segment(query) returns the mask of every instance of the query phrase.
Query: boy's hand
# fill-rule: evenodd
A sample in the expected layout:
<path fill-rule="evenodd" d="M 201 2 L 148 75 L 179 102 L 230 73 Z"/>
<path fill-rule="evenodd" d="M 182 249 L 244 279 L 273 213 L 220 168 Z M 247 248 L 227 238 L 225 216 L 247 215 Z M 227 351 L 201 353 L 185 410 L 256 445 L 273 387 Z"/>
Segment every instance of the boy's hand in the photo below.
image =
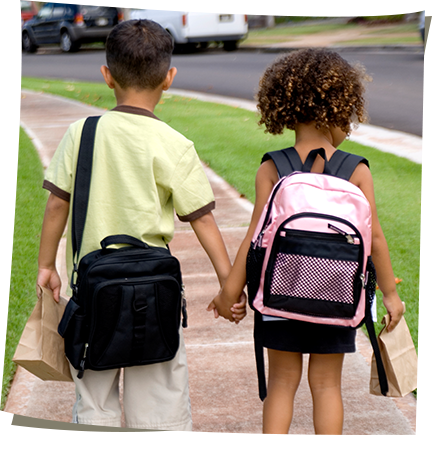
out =
<path fill-rule="evenodd" d="M 54 301 L 59 302 L 61 286 L 61 280 L 59 275 L 56 269 L 48 269 L 40 268 L 38 271 L 37 281 L 37 285 L 50 289 L 53 293 Z M 38 297 L 40 297 L 40 293 L 38 289 L 37 291 Z"/>
<path fill-rule="evenodd" d="M 242 292 L 238 303 L 233 304 L 229 299 L 225 297 L 223 292 L 220 292 L 212 301 L 207 308 L 208 311 L 214 311 L 215 318 L 221 316 L 228 320 L 237 324 L 246 316 L 246 296 L 244 292 Z"/>

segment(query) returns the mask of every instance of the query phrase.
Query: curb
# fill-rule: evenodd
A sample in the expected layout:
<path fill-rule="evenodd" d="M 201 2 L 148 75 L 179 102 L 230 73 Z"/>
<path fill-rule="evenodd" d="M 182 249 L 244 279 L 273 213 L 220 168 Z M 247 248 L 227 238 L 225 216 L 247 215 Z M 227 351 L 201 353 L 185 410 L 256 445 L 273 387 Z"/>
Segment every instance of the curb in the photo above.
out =
<path fill-rule="evenodd" d="M 368 124 L 360 124 L 350 135 L 350 140 L 360 144 L 372 147 L 384 152 L 391 153 L 397 156 L 404 157 L 418 164 L 422 164 L 422 138 L 418 136 L 403 132 L 388 129 Z M 211 102 L 244 109 L 253 112 L 257 112 L 256 102 L 248 100 L 198 92 L 178 89 L 168 89 L 167 94 L 171 94 L 191 98 L 202 101 Z"/>
<path fill-rule="evenodd" d="M 387 51 L 392 52 L 409 52 L 424 53 L 424 45 L 374 45 L 356 46 L 326 45 L 325 48 L 328 48 L 338 52 L 383 52 Z M 308 47 L 307 45 L 303 46 L 274 44 L 269 46 L 239 46 L 238 51 L 244 51 L 264 53 L 280 53 L 296 51 Z"/>

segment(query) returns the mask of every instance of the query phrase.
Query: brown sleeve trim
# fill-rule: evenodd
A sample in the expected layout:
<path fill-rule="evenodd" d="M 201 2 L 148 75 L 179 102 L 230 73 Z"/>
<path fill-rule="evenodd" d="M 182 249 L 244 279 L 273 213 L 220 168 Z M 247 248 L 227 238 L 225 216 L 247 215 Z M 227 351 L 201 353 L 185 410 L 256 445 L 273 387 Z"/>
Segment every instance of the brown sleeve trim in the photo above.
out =
<path fill-rule="evenodd" d="M 71 194 L 59 188 L 51 182 L 47 180 L 42 181 L 44 182 L 42 187 L 63 200 L 70 202 Z"/>
<path fill-rule="evenodd" d="M 208 213 L 214 209 L 215 209 L 215 201 L 213 201 L 201 208 L 185 216 L 180 216 L 178 215 L 179 220 L 182 222 L 190 222 L 199 218 Z"/>

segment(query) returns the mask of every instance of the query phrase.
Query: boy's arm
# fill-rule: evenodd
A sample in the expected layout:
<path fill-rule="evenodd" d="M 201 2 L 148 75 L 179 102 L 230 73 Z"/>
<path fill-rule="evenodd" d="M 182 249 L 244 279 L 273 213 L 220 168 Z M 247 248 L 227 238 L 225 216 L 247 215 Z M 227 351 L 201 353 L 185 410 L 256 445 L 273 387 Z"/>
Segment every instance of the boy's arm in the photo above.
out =
<path fill-rule="evenodd" d="M 231 270 L 231 263 L 223 240 L 219 229 L 216 223 L 212 212 L 210 212 L 191 222 L 190 223 L 200 243 L 212 262 L 214 268 L 218 278 L 220 286 L 223 286 Z M 239 322 L 246 315 L 246 299 L 242 295 L 235 311 L 231 311 L 230 307 L 216 309 L 216 307 L 208 308 L 208 310 L 213 309 L 216 317 L 220 314 L 227 319 L 231 321 Z"/>
<path fill-rule="evenodd" d="M 218 278 L 220 286 L 224 286 L 223 285 L 230 272 L 231 267 L 231 263 L 223 240 L 219 229 L 216 223 L 212 212 L 210 212 L 191 222 L 190 223 L 200 243 L 212 262 L 214 268 Z"/>
<path fill-rule="evenodd" d="M 48 199 L 45 211 L 42 227 L 38 263 L 38 269 L 37 284 L 44 287 L 51 289 L 55 300 L 59 301 L 61 285 L 60 277 L 56 269 L 56 257 L 59 243 L 65 228 L 69 212 L 69 202 L 62 199 L 51 193 Z"/>

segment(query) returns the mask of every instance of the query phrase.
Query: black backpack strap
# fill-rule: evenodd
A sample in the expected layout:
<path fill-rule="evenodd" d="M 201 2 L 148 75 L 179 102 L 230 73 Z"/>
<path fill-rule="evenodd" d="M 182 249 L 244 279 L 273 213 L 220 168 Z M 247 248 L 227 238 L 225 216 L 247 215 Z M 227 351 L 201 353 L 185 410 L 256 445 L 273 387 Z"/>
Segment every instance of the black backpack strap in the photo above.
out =
<path fill-rule="evenodd" d="M 317 149 L 311 150 L 306 159 L 302 167 L 302 172 L 310 172 L 318 154 L 325 160 L 325 166 L 327 163 L 326 153 L 323 148 L 319 148 Z"/>
<path fill-rule="evenodd" d="M 303 166 L 302 162 L 297 152 L 294 147 L 284 149 L 280 150 L 266 153 L 263 157 L 261 162 L 263 163 L 267 160 L 272 159 L 277 169 L 279 177 L 281 178 L 295 171 L 301 171 Z"/>
<path fill-rule="evenodd" d="M 254 347 L 255 351 L 256 367 L 258 379 L 258 384 L 259 396 L 262 401 L 266 398 L 267 394 L 266 380 L 264 358 L 263 335 L 263 323 L 262 314 L 257 311 L 254 311 Z"/>
<path fill-rule="evenodd" d="M 370 306 L 366 306 L 365 323 L 373 350 L 375 356 L 380 388 L 382 395 L 386 397 L 388 390 L 388 382 L 380 351 L 375 331 L 374 324 L 372 318 L 371 309 Z"/>
<path fill-rule="evenodd" d="M 88 201 L 93 159 L 94 137 L 95 139 L 96 127 L 100 116 L 93 116 L 87 118 L 83 126 L 77 163 L 74 190 L 72 212 L 72 227 L 71 232 L 74 268 L 71 279 L 71 288 L 73 288 L 74 282 L 74 275 L 77 269 L 77 263 L 82 241 L 82 237 L 87 213 Z"/>
<path fill-rule="evenodd" d="M 348 181 L 356 167 L 361 163 L 365 164 L 369 167 L 368 160 L 361 156 L 341 151 L 342 150 L 336 150 L 326 165 L 325 163 L 325 173 L 339 177 Z"/>

